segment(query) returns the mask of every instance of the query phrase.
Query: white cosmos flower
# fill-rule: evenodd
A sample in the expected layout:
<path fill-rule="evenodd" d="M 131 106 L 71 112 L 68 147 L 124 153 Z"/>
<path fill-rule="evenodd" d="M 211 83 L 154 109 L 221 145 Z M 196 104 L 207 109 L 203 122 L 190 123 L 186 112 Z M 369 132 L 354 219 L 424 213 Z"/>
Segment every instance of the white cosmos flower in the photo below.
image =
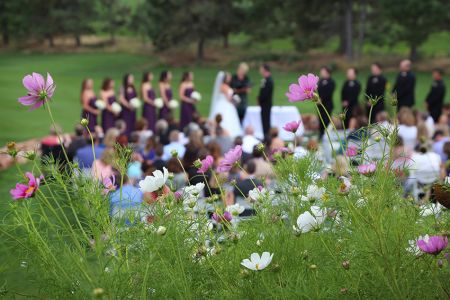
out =
<path fill-rule="evenodd" d="M 261 201 L 265 199 L 263 198 L 268 198 L 269 200 L 273 197 L 274 193 L 273 191 L 269 191 L 267 190 L 268 189 L 255 187 L 255 188 L 249 191 L 249 198 L 254 201 Z"/>
<path fill-rule="evenodd" d="M 340 176 L 339 178 L 341 182 L 339 189 L 339 192 L 343 194 L 345 194 L 349 193 L 350 189 L 352 186 L 351 182 L 350 181 L 347 177 L 343 176 Z"/>
<path fill-rule="evenodd" d="M 240 205 L 239 203 L 235 203 L 237 204 L 230 205 L 226 207 L 226 211 L 230 212 L 233 216 L 237 216 L 243 213 L 245 209 L 245 207 Z"/>
<path fill-rule="evenodd" d="M 424 236 L 420 236 L 414 240 L 410 240 L 408 241 L 409 247 L 406 248 L 407 251 L 417 256 L 419 256 L 424 253 L 419 249 L 419 248 L 417 245 L 417 241 L 420 240 L 424 240 L 427 244 L 430 236 L 428 234 Z"/>
<path fill-rule="evenodd" d="M 140 181 L 139 183 L 140 189 L 143 193 L 156 191 L 162 188 L 165 184 L 167 180 L 169 175 L 168 170 L 164 167 L 162 173 L 159 169 L 153 172 L 153 176 L 146 176 L 145 179 Z"/>
<path fill-rule="evenodd" d="M 326 191 L 324 187 L 319 187 L 315 185 L 309 185 L 307 189 L 307 197 L 311 200 L 321 200 Z"/>
<path fill-rule="evenodd" d="M 420 214 L 422 217 L 426 217 L 431 215 L 435 215 L 439 213 L 442 209 L 442 207 L 438 202 L 437 204 L 431 203 L 432 204 L 425 205 L 421 207 L 421 211 Z"/>
<path fill-rule="evenodd" d="M 205 184 L 200 182 L 195 185 L 190 185 L 184 188 L 183 191 L 187 196 L 193 196 L 198 197 L 203 190 L 205 186 Z"/>
<path fill-rule="evenodd" d="M 250 257 L 250 259 L 246 259 L 242 260 L 241 265 L 251 270 L 258 271 L 262 270 L 268 266 L 271 262 L 273 257 L 273 255 L 268 252 L 263 252 L 261 256 L 257 253 L 252 253 Z"/>
<path fill-rule="evenodd" d="M 299 215 L 298 219 L 297 220 L 297 227 L 294 226 L 294 230 L 299 233 L 306 233 L 319 226 L 324 222 L 326 216 L 326 212 L 324 210 L 317 206 L 311 206 L 310 211 L 307 211 Z"/>

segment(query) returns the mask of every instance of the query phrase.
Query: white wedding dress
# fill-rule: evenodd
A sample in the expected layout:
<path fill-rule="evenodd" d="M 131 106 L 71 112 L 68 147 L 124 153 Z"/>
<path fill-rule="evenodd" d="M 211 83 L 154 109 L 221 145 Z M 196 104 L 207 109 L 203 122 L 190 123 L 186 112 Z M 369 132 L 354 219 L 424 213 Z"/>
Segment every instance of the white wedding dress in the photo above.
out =
<path fill-rule="evenodd" d="M 212 120 L 214 120 L 217 114 L 221 114 L 222 118 L 221 126 L 229 133 L 231 137 L 242 136 L 243 132 L 236 107 L 227 99 L 233 94 L 233 90 L 230 88 L 227 96 L 221 92 L 220 88 L 226 74 L 222 71 L 218 73 L 213 91 L 212 100 L 209 118 Z"/>

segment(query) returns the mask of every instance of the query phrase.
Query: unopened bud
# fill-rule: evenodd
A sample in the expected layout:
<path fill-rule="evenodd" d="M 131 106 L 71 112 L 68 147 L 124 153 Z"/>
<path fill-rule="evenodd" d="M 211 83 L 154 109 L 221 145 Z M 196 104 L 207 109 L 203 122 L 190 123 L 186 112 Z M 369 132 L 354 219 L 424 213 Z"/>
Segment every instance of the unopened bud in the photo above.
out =
<path fill-rule="evenodd" d="M 178 151 L 174 149 L 170 152 L 171 154 L 171 156 L 175 158 L 178 157 Z"/>
<path fill-rule="evenodd" d="M 7 152 L 10 156 L 15 157 L 17 156 L 18 152 L 18 150 L 16 148 L 16 143 L 13 141 L 9 142 L 8 142 L 6 146 L 7 146 Z"/>
<path fill-rule="evenodd" d="M 340 291 L 341 294 L 346 294 L 348 291 L 348 289 L 346 288 L 341 288 Z"/>
<path fill-rule="evenodd" d="M 391 99 L 391 105 L 393 106 L 397 106 L 398 102 L 397 97 L 396 99 L 395 97 Z"/>
<path fill-rule="evenodd" d="M 376 142 L 380 142 L 381 141 L 381 137 L 382 136 L 378 135 L 377 136 L 376 135 L 374 139 L 375 141 Z"/>
<path fill-rule="evenodd" d="M 174 178 L 174 173 L 173 172 L 169 172 L 168 174 L 168 178 L 169 180 L 173 180 Z"/>
<path fill-rule="evenodd" d="M 89 123 L 89 122 L 86 118 L 82 118 L 84 119 L 81 119 L 80 123 L 83 127 L 87 127 Z"/>
<path fill-rule="evenodd" d="M 27 151 L 25 155 L 25 156 L 28 160 L 33 161 L 36 157 L 36 152 L 34 151 Z"/>
<path fill-rule="evenodd" d="M 162 236 L 166 234 L 167 228 L 163 226 L 159 226 L 156 232 L 158 235 Z"/>
<path fill-rule="evenodd" d="M 347 260 L 346 260 L 342 262 L 342 267 L 347 270 L 350 268 L 350 262 Z"/>
<path fill-rule="evenodd" d="M 198 160 L 194 161 L 194 167 L 198 169 L 202 167 L 202 163 L 201 163 L 200 159 L 196 159 Z"/>
<path fill-rule="evenodd" d="M 308 267 L 312 270 L 316 270 L 317 269 L 317 265 L 313 264 Z"/>
<path fill-rule="evenodd" d="M 256 149 L 260 152 L 263 152 L 265 149 L 265 145 L 263 143 L 259 143 L 256 147 L 258 148 Z"/>
<path fill-rule="evenodd" d="M 95 288 L 93 291 L 93 295 L 94 297 L 98 297 L 98 298 L 103 296 L 105 292 L 103 288 Z"/>
<path fill-rule="evenodd" d="M 346 114 L 344 111 L 342 114 L 341 112 L 338 116 L 341 121 L 344 121 L 346 118 Z"/>

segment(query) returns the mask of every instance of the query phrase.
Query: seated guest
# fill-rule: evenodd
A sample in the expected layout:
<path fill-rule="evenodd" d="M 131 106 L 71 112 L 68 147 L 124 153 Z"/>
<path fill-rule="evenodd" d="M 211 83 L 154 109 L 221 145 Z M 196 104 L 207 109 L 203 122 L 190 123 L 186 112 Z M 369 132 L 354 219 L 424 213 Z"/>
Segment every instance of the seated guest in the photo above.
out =
<path fill-rule="evenodd" d="M 64 160 L 63 148 L 60 144 L 58 136 L 59 134 L 61 137 L 62 130 L 57 124 L 56 126 L 56 130 L 52 125 L 50 128 L 50 134 L 41 140 L 41 144 L 42 158 L 47 157 L 52 157 L 56 159 L 57 160 Z"/>
<path fill-rule="evenodd" d="M 175 151 L 178 153 L 178 157 L 182 158 L 184 155 L 185 149 L 184 145 L 181 144 L 179 140 L 179 131 L 177 130 L 172 130 L 169 135 L 169 139 L 170 143 L 164 146 L 164 153 L 162 158 L 166 161 L 168 161 L 172 156 L 172 152 Z"/>
<path fill-rule="evenodd" d="M 414 149 L 417 142 L 417 134 L 416 119 L 411 109 L 407 107 L 402 107 L 399 112 L 398 117 L 399 122 L 398 131 L 398 136 L 401 137 L 406 148 L 410 150 Z"/>
<path fill-rule="evenodd" d="M 255 164 L 252 160 L 249 160 L 244 166 L 245 173 L 242 175 L 242 179 L 238 180 L 235 187 L 233 192 L 235 198 L 241 197 L 243 198 L 247 198 L 249 194 L 249 191 L 255 188 L 255 187 L 262 186 L 262 181 L 258 179 L 255 178 L 256 165 Z"/>
<path fill-rule="evenodd" d="M 283 148 L 285 145 L 284 141 L 280 138 L 279 137 L 279 132 L 278 128 L 274 127 L 272 127 L 269 131 L 269 147 L 272 152 L 273 150 Z"/>
<path fill-rule="evenodd" d="M 167 121 L 163 119 L 161 119 L 157 121 L 155 125 L 155 132 L 154 134 L 156 138 L 156 141 L 162 144 L 162 145 L 166 145 L 169 144 L 169 125 Z"/>
<path fill-rule="evenodd" d="M 152 164 L 152 165 L 156 171 L 157 170 L 163 171 L 163 167 L 167 167 L 166 161 L 162 158 L 164 153 L 164 149 L 162 145 L 160 144 L 156 146 L 155 151 L 155 158 Z M 146 173 L 148 173 L 147 171 Z"/>
<path fill-rule="evenodd" d="M 94 154 L 92 149 L 92 145 L 88 143 L 83 147 L 77 150 L 75 158 L 78 163 L 80 168 L 83 169 L 90 169 L 94 161 Z M 101 157 L 102 154 L 105 148 L 104 146 L 100 145 L 99 144 L 98 138 L 94 136 L 94 147 L 95 157 Z"/>
<path fill-rule="evenodd" d="M 263 153 L 257 149 L 256 145 L 253 150 L 253 159 L 251 159 L 251 161 L 255 166 L 254 176 L 257 178 L 271 178 L 275 175 L 273 171 L 272 166 L 264 157 Z"/>
<path fill-rule="evenodd" d="M 112 165 L 114 158 L 114 150 L 110 148 L 109 149 L 105 149 L 102 154 L 101 157 L 97 158 L 93 163 L 91 170 L 93 177 L 101 181 L 105 178 L 111 177 L 113 174 L 113 170 Z"/>
<path fill-rule="evenodd" d="M 119 138 L 120 134 L 119 130 L 115 128 L 112 128 L 108 129 L 101 145 L 107 148 L 114 148 L 118 138 Z"/>
<path fill-rule="evenodd" d="M 219 144 L 222 152 L 222 155 L 229 151 L 233 146 L 233 141 L 229 134 L 221 125 L 222 119 L 222 117 L 219 113 L 215 118 L 215 127 L 214 127 L 212 132 L 211 133 L 211 140 L 214 141 Z"/>
<path fill-rule="evenodd" d="M 114 127 L 118 130 L 120 135 L 121 135 L 125 134 L 126 130 L 126 124 L 124 120 L 120 119 L 115 122 L 115 126 Z"/>
<path fill-rule="evenodd" d="M 439 180 L 442 171 L 441 166 L 441 159 L 439 155 L 431 151 L 428 151 L 428 146 L 425 144 L 421 144 L 418 149 L 418 150 L 413 152 L 411 159 L 412 163 L 411 169 L 415 173 L 411 176 L 420 183 L 429 184 L 438 180 Z"/>
<path fill-rule="evenodd" d="M 390 132 L 392 132 L 393 128 L 393 126 L 389 119 L 389 115 L 386 111 L 382 111 L 378 113 L 376 117 L 376 121 L 378 125 L 384 128 Z"/>
<path fill-rule="evenodd" d="M 440 155 L 442 162 L 446 162 L 448 160 L 448 156 L 447 155 L 444 151 L 444 145 L 448 142 L 450 142 L 450 138 L 449 136 L 445 136 L 444 132 L 441 130 L 436 130 L 434 134 L 433 139 L 432 150 L 439 155 Z"/>
<path fill-rule="evenodd" d="M 148 122 L 146 119 L 142 118 L 136 122 L 136 129 L 134 132 L 137 136 L 138 137 L 137 142 L 138 149 L 143 149 L 145 146 L 147 142 L 148 138 L 149 138 L 153 135 L 152 131 L 148 129 Z"/>
<path fill-rule="evenodd" d="M 182 167 L 179 162 L 176 158 L 171 158 L 167 163 L 167 168 L 169 172 L 173 174 L 173 176 L 174 176 L 172 181 L 176 190 L 178 190 L 184 187 L 185 187 L 187 179 Z"/>
<path fill-rule="evenodd" d="M 75 136 L 70 144 L 67 149 L 67 154 L 70 161 L 74 161 L 73 160 L 76 154 L 76 151 L 81 148 L 87 144 L 86 138 L 84 135 L 84 129 L 82 125 L 78 123 L 75 127 Z"/>
<path fill-rule="evenodd" d="M 135 222 L 140 221 L 140 210 L 143 199 L 143 195 L 139 188 L 136 187 L 131 184 L 126 174 L 123 179 L 123 184 L 122 188 L 118 187 L 116 189 L 114 192 L 110 193 L 109 197 L 110 209 L 111 217 L 115 219 L 120 219 L 125 218 L 126 223 L 130 223 L 130 218 L 136 218 L 136 220 L 131 220 Z M 114 175 L 116 184 L 120 184 L 121 180 L 121 176 L 119 172 L 116 171 Z"/>
<path fill-rule="evenodd" d="M 261 143 L 254 135 L 254 130 L 252 126 L 250 125 L 248 125 L 245 129 L 245 134 L 243 138 L 242 148 L 243 152 L 249 154 L 253 153 L 253 151 L 254 147 L 260 143 Z"/>
<path fill-rule="evenodd" d="M 143 149 L 139 152 L 142 157 L 145 160 L 143 161 L 149 160 L 153 160 L 155 157 L 155 141 L 153 137 L 149 137 L 151 138 L 148 138 L 146 144 Z"/>

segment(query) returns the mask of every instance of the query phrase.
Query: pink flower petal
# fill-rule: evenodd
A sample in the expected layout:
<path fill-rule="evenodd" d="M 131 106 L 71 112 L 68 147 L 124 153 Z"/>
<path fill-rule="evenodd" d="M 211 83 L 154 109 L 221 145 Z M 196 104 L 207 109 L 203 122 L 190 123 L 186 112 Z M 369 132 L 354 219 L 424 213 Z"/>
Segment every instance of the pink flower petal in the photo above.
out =
<path fill-rule="evenodd" d="M 32 74 L 34 81 L 35 79 L 35 84 L 39 87 L 38 90 L 44 90 L 45 88 L 45 82 L 44 78 L 41 74 L 33 72 Z"/>
<path fill-rule="evenodd" d="M 20 103 L 26 106 L 35 105 L 33 104 L 37 103 L 35 102 L 40 100 L 35 96 L 22 96 L 24 97 L 20 97 L 18 100 Z"/>
<path fill-rule="evenodd" d="M 36 83 L 35 79 L 30 75 L 26 75 L 23 79 L 22 81 L 25 88 L 29 91 L 33 93 L 37 93 L 38 89 L 39 91 L 39 87 Z"/>

